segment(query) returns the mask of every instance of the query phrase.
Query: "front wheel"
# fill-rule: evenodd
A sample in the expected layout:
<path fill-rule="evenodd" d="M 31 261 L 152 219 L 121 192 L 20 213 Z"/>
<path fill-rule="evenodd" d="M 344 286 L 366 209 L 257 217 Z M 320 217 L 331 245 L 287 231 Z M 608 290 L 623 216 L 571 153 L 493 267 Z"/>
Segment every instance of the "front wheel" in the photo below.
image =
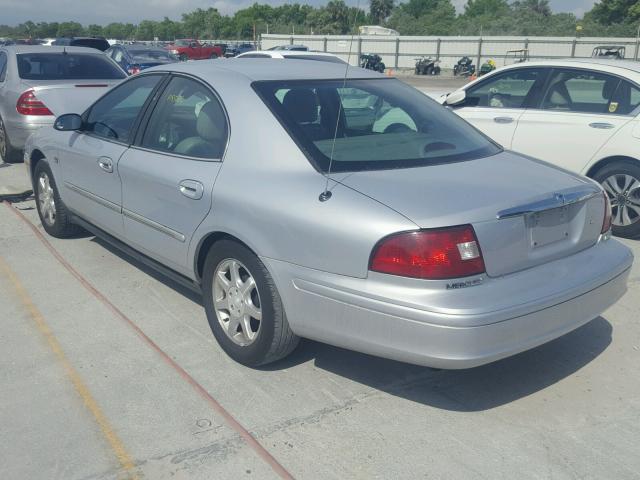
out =
<path fill-rule="evenodd" d="M 178 57 L 180 61 L 184 61 L 183 62 L 188 60 L 190 58 L 185 54 L 183 53 L 178 56 Z"/>
<path fill-rule="evenodd" d="M 615 162 L 604 167 L 594 175 L 594 179 L 602 185 L 610 200 L 612 208 L 612 214 L 613 234 L 620 237 L 629 238 L 635 238 L 640 237 L 640 162 L 630 160 Z"/>
<path fill-rule="evenodd" d="M 294 350 L 300 340 L 289 326 L 279 293 L 272 278 L 264 265 L 254 253 L 239 243 L 229 240 L 222 240 L 214 244 L 205 261 L 203 277 L 203 293 L 204 305 L 210 327 L 220 346 L 231 358 L 240 363 L 251 367 L 255 367 L 276 361 L 286 356 Z"/>
<path fill-rule="evenodd" d="M 81 227 L 72 223 L 70 219 L 70 214 L 59 196 L 59 192 L 51 170 L 47 161 L 43 159 L 37 162 L 34 172 L 34 193 L 36 201 L 37 210 L 42 224 L 46 232 L 53 237 L 62 238 L 66 238 L 77 234 L 82 231 Z"/>

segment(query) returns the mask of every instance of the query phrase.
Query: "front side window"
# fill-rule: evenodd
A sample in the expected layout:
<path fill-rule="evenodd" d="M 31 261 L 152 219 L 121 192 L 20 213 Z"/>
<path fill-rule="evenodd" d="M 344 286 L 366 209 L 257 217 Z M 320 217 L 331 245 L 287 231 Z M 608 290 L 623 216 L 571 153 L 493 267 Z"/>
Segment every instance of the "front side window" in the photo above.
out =
<path fill-rule="evenodd" d="M 459 117 L 416 90 L 397 80 L 389 79 L 376 80 L 274 81 L 254 82 L 254 88 L 320 172 L 328 172 L 330 162 L 332 172 L 404 168 L 474 159 L 498 153 L 501 149 Z"/>
<path fill-rule="evenodd" d="M 538 87 L 542 84 L 544 73 L 541 69 L 526 68 L 510 70 L 504 73 L 495 75 L 471 88 L 466 93 L 466 100 L 464 106 L 477 107 L 504 108 L 513 108 L 517 109 L 527 107 L 527 101 L 535 92 Z"/>
<path fill-rule="evenodd" d="M 221 159 L 225 148 L 227 139 L 227 120 L 221 105 L 217 99 L 209 89 L 197 81 L 183 77 L 174 77 L 160 97 L 152 113 L 142 141 L 142 147 L 174 154 L 206 159 Z"/>
<path fill-rule="evenodd" d="M 18 71 L 20 78 L 27 80 L 34 80 L 38 81 L 49 80 L 121 79 L 126 78 L 126 74 L 122 71 L 102 54 L 70 53 L 63 53 L 43 53 L 21 54 L 17 55 Z"/>
<path fill-rule="evenodd" d="M 558 69 L 554 70 L 542 103 L 542 108 L 548 110 L 565 111 L 581 113 L 588 113 L 607 114 L 616 112 L 618 108 L 611 108 L 614 95 L 620 82 L 619 78 L 605 74 L 583 70 Z"/>
<path fill-rule="evenodd" d="M 145 75 L 132 79 L 117 87 L 102 98 L 91 107 L 85 121 L 84 131 L 107 139 L 125 143 L 131 142 L 133 138 L 133 126 L 150 94 L 161 79 L 163 75 Z"/>

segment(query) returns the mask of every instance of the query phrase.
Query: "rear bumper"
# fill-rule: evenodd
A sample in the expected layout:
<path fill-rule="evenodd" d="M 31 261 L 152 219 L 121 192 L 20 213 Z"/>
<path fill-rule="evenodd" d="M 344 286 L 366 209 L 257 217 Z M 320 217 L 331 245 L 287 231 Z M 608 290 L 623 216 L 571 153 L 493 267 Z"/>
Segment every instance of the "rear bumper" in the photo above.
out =
<path fill-rule="evenodd" d="M 267 266 L 275 275 L 292 329 L 299 335 L 349 349 L 411 363 L 440 368 L 455 369 L 475 367 L 528 350 L 565 334 L 596 318 L 624 295 L 633 258 L 631 252 L 616 240 L 609 240 L 577 255 L 504 278 L 510 288 L 505 283 L 489 280 L 480 286 L 442 293 L 452 304 L 448 312 L 444 312 L 442 306 L 407 307 L 400 296 L 411 296 L 411 288 L 395 289 L 396 295 L 385 300 L 370 297 L 365 286 L 360 294 L 345 288 L 345 282 L 328 283 L 329 274 L 318 272 L 310 275 L 308 270 L 266 259 Z M 526 279 L 535 272 L 541 281 L 556 290 L 554 298 L 540 296 L 536 301 L 530 294 L 533 287 Z M 600 261 L 592 268 L 573 269 L 573 262 L 577 265 L 589 261 L 595 253 Z M 476 302 L 465 310 L 455 307 L 456 295 L 462 306 L 471 294 Z M 496 310 L 496 296 L 507 296 Z M 349 279 L 347 283 L 360 282 L 368 283 L 369 279 Z M 480 295 L 473 293 L 476 288 Z"/>
<path fill-rule="evenodd" d="M 51 116 L 49 120 L 43 121 L 41 116 L 37 121 L 29 121 L 29 117 L 25 117 L 25 121 L 16 122 L 14 121 L 7 121 L 5 124 L 11 145 L 14 149 L 23 150 L 27 139 L 29 136 L 40 128 L 44 126 L 52 125 L 54 123 L 55 117 Z"/>

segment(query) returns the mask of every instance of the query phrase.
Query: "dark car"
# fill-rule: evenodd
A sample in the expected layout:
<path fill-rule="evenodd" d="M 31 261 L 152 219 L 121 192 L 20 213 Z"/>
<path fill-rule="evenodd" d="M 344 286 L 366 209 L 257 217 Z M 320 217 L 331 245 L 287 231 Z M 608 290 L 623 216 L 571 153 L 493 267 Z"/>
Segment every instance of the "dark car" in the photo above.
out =
<path fill-rule="evenodd" d="M 256 50 L 255 46 L 251 43 L 238 43 L 240 44 L 228 45 L 225 51 L 224 55 L 226 58 L 235 57 L 243 53 Z"/>
<path fill-rule="evenodd" d="M 178 62 L 178 57 L 169 52 L 165 48 L 138 44 L 125 45 L 119 44 L 113 46 L 105 52 L 112 59 L 124 70 L 130 75 L 136 74 L 145 69 L 155 66 Z"/>
<path fill-rule="evenodd" d="M 51 44 L 57 46 L 76 46 L 94 48 L 103 51 L 110 49 L 110 45 L 106 39 L 102 37 L 65 37 L 63 38 L 58 38 Z"/>

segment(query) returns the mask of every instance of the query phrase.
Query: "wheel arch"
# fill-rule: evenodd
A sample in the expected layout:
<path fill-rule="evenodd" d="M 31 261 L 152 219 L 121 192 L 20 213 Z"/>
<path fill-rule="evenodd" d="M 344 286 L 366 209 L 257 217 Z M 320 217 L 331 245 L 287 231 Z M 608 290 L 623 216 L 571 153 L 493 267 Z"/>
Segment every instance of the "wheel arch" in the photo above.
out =
<path fill-rule="evenodd" d="M 41 150 L 36 148 L 31 153 L 29 157 L 30 162 L 29 167 L 30 178 L 32 185 L 34 182 L 34 174 L 37 163 L 42 160 L 46 158 L 44 154 L 43 154 Z"/>
<path fill-rule="evenodd" d="M 590 178 L 592 178 L 603 168 L 614 163 L 627 161 L 628 162 L 637 162 L 640 166 L 640 159 L 628 156 L 622 155 L 615 155 L 600 159 L 592 165 L 589 168 L 585 175 Z"/>
<path fill-rule="evenodd" d="M 252 247 L 238 237 L 223 231 L 215 231 L 207 234 L 201 238 L 195 251 L 194 260 L 194 270 L 197 282 L 201 282 L 205 261 L 209 251 L 210 251 L 214 244 L 222 240 L 230 240 L 238 243 L 248 249 L 257 256 L 259 256 Z"/>

